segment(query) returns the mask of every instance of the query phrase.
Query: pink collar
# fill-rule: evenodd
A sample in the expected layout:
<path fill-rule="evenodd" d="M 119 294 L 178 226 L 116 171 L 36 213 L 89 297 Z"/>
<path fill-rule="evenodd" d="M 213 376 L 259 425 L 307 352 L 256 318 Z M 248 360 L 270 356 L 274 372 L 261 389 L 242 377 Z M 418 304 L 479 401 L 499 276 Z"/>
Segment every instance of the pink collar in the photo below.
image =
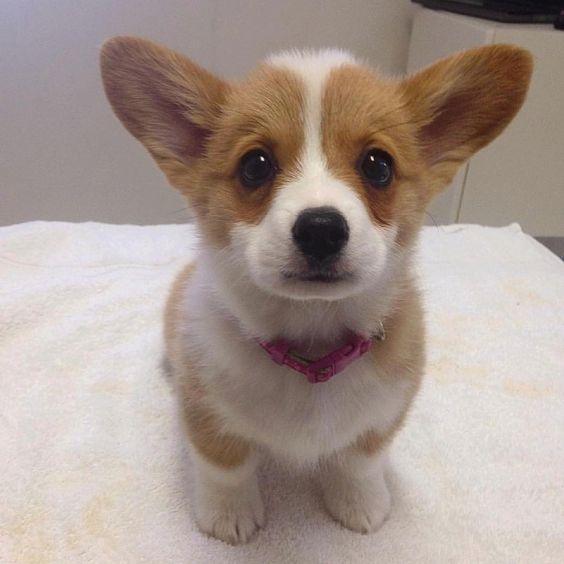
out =
<path fill-rule="evenodd" d="M 284 340 L 278 340 L 271 342 L 258 341 L 261 347 L 269 353 L 273 361 L 280 365 L 285 365 L 292 369 L 305 375 L 309 383 L 316 383 L 325 382 L 344 370 L 353 362 L 366 353 L 373 344 L 374 340 L 383 341 L 385 336 L 382 324 L 379 333 L 373 337 L 367 338 L 355 334 L 349 343 L 335 350 L 322 358 L 312 361 L 305 358 L 290 350 L 290 344 Z"/>

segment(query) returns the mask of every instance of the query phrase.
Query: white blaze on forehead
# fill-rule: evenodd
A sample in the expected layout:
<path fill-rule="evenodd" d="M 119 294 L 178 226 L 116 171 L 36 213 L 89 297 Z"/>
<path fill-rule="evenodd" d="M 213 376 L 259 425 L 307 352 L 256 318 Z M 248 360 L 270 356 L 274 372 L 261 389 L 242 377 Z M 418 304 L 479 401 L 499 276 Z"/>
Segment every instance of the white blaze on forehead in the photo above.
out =
<path fill-rule="evenodd" d="M 324 87 L 328 77 L 332 70 L 346 64 L 355 64 L 355 60 L 349 53 L 339 50 L 323 50 L 318 52 L 311 52 L 291 51 L 272 56 L 266 61 L 271 65 L 287 69 L 300 76 L 305 87 L 304 130 L 305 143 L 301 158 L 302 177 L 313 178 L 326 171 L 326 162 L 322 151 L 321 138 L 322 104 Z"/>
<path fill-rule="evenodd" d="M 283 69 L 297 76 L 303 84 L 304 141 L 299 160 L 299 168 L 288 183 L 277 192 L 270 209 L 265 219 L 267 224 L 274 223 L 280 236 L 290 232 L 293 224 L 301 211 L 310 208 L 326 206 L 334 207 L 345 216 L 350 229 L 350 241 L 370 223 L 365 207 L 355 190 L 335 177 L 332 173 L 322 146 L 323 100 L 327 81 L 332 71 L 344 65 L 356 64 L 352 56 L 342 51 L 332 50 L 317 52 L 291 52 L 272 57 L 267 61 L 270 65 Z"/>

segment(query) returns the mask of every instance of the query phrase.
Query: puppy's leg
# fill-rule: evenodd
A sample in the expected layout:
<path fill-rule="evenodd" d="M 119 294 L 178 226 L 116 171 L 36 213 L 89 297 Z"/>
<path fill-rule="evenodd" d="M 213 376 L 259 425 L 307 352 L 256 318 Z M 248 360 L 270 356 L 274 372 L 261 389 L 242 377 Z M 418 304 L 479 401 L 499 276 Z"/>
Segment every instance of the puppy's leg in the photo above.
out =
<path fill-rule="evenodd" d="M 196 472 L 196 519 L 202 531 L 226 542 L 233 544 L 245 543 L 250 539 L 254 532 L 264 524 L 264 507 L 259 490 L 256 472 L 258 456 L 244 439 L 221 432 L 214 417 L 197 406 L 193 405 L 185 407 L 186 420 L 193 449 L 193 456 Z"/>
<path fill-rule="evenodd" d="M 384 480 L 384 470 L 386 459 L 386 452 L 379 450 L 375 452 L 365 448 L 360 443 L 340 452 L 324 463 L 321 475 L 321 482 L 325 504 L 328 511 L 334 519 L 349 529 L 362 533 L 367 533 L 375 531 L 382 525 L 390 510 L 391 502 L 390 495 Z"/>
<path fill-rule="evenodd" d="M 197 454 L 194 458 L 196 462 L 197 480 L 196 519 L 202 531 L 231 544 L 247 543 L 256 530 L 264 525 L 264 508 L 258 486 L 256 471 L 256 456 L 250 455 L 242 464 L 232 468 L 225 468 L 207 460 Z"/>

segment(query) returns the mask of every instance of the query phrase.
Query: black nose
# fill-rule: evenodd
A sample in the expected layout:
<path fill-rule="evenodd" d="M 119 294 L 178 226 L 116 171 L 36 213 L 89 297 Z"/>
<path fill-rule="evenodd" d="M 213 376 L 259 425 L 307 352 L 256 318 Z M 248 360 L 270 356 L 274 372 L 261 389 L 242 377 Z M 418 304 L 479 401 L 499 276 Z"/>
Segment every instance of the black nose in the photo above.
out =
<path fill-rule="evenodd" d="M 347 223 L 344 217 L 337 209 L 330 207 L 318 207 L 304 210 L 299 215 L 292 229 L 293 238 L 295 243 L 306 257 L 322 261 L 339 253 L 348 241 L 349 231 Z"/>

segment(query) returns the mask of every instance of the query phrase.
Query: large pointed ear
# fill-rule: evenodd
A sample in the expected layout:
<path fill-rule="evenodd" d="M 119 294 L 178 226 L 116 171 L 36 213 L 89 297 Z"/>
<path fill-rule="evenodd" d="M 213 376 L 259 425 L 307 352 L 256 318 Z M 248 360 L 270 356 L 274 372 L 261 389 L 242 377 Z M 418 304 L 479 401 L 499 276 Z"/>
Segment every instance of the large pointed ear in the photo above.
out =
<path fill-rule="evenodd" d="M 115 113 L 130 133 L 143 143 L 169 178 L 179 166 L 189 165 L 203 153 L 206 141 L 219 114 L 227 89 L 227 84 L 178 53 L 146 40 L 132 37 L 116 37 L 105 42 L 101 51 L 101 70 L 105 91 Z"/>
<path fill-rule="evenodd" d="M 459 166 L 473 154 L 498 136 L 518 112 L 525 98 L 532 71 L 532 58 L 527 50 L 508 45 L 497 45 L 472 49 L 444 59 L 408 78 L 400 86 L 416 126 L 423 157 L 435 177 L 437 190 L 444 188 L 451 180 Z"/>

